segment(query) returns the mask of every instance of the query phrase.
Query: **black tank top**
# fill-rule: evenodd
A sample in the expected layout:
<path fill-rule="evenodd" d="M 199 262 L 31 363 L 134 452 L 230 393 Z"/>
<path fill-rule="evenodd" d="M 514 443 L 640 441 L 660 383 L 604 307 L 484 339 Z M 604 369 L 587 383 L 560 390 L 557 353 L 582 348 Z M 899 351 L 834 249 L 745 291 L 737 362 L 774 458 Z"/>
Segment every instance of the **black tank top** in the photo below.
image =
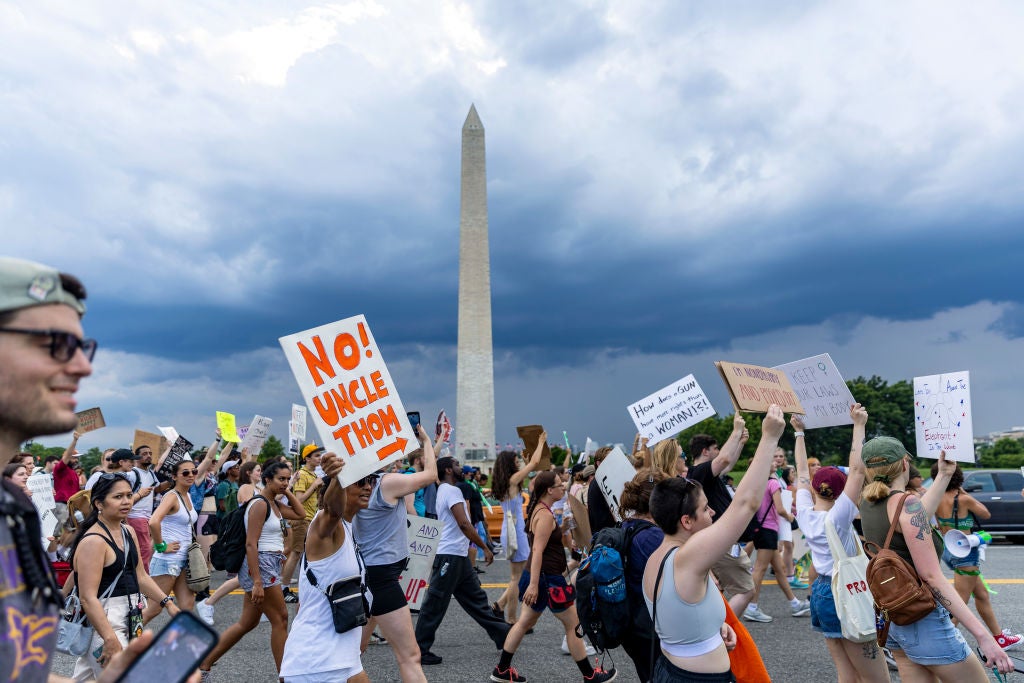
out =
<path fill-rule="evenodd" d="M 564 574 L 567 569 L 567 564 L 560 530 L 556 527 L 549 537 L 547 543 L 542 552 L 541 573 L 554 575 Z M 531 549 L 530 556 L 530 561 L 532 564 L 534 534 L 532 530 L 532 522 L 542 504 L 538 503 L 538 509 L 534 510 L 528 535 Z M 527 567 L 529 570 L 530 563 Z"/>
<path fill-rule="evenodd" d="M 125 554 L 114 541 L 110 531 L 101 521 L 96 524 L 106 533 L 92 534 L 99 536 L 113 549 L 115 557 L 114 561 L 103 568 L 98 589 L 97 596 L 102 596 L 110 586 L 114 579 L 121 575 L 110 597 L 118 597 L 140 593 L 136 575 L 136 568 L 139 558 L 138 553 L 131 535 L 124 531 L 124 538 L 128 552 L 127 567 L 125 561 Z"/>

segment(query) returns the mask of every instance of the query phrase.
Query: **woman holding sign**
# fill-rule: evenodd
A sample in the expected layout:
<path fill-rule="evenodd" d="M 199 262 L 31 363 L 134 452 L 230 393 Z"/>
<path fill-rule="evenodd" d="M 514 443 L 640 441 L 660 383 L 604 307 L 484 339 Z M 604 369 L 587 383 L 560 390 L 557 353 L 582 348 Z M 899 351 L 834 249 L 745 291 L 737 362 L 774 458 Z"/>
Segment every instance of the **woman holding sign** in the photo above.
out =
<path fill-rule="evenodd" d="M 518 600 L 516 590 L 530 551 L 523 514 L 524 502 L 522 486 L 528 475 L 538 467 L 548 437 L 545 431 L 539 435 L 536 448 L 529 461 L 520 469 L 519 456 L 513 451 L 503 451 L 497 457 L 492 477 L 492 494 L 500 501 L 505 520 L 502 525 L 501 542 L 510 563 L 510 580 L 507 588 L 491 607 L 496 614 L 504 614 L 507 622 L 513 624 L 517 621 Z"/>
<path fill-rule="evenodd" d="M 407 564 L 410 555 L 407 531 L 408 517 L 405 497 L 437 481 L 437 470 L 434 450 L 423 428 L 419 424 L 417 436 L 421 444 L 423 470 L 412 474 L 394 473 L 384 474 L 374 487 L 367 506 L 359 511 L 353 520 L 352 531 L 365 563 L 366 584 L 373 596 L 371 608 L 371 621 L 364 627 L 361 648 L 365 649 L 376 622 L 384 636 L 391 645 L 399 666 L 401 681 L 406 682 L 426 683 L 426 679 L 420 664 L 420 651 L 416 641 L 407 600 L 399 579 Z"/>

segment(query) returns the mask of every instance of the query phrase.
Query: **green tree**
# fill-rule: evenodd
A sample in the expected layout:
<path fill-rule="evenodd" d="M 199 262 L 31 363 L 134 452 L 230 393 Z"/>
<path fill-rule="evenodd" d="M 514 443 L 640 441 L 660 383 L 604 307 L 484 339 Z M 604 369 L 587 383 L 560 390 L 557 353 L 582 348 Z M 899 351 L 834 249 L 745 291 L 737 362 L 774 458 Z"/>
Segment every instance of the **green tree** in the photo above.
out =
<path fill-rule="evenodd" d="M 990 445 L 984 445 L 978 449 L 978 462 L 982 467 L 1001 468 L 1015 468 L 1024 465 L 1024 442 L 1015 439 L 1003 438 Z"/>
<path fill-rule="evenodd" d="M 271 433 L 267 438 L 260 452 L 258 459 L 261 463 L 271 459 L 285 454 L 285 449 L 281 441 Z"/>
<path fill-rule="evenodd" d="M 556 466 L 564 464 L 569 454 L 566 449 L 564 449 L 559 446 L 553 446 L 550 448 L 551 452 L 551 463 Z"/>
<path fill-rule="evenodd" d="M 87 476 L 93 469 L 101 464 L 102 456 L 102 451 L 98 446 L 93 446 L 85 453 L 80 456 L 79 459 L 80 464 Z"/>

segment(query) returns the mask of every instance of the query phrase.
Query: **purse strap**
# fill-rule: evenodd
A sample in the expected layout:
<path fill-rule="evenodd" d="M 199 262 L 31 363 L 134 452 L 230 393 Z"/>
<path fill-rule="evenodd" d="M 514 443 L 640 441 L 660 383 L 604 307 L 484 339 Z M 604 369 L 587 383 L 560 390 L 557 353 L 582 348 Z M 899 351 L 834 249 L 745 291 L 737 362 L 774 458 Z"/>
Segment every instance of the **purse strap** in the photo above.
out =
<path fill-rule="evenodd" d="M 363 578 L 365 571 L 359 548 L 351 534 L 351 525 L 342 518 L 342 523 L 346 534 L 353 542 L 354 551 L 359 568 L 360 584 L 365 585 Z M 312 586 L 326 597 L 330 597 L 327 591 L 319 586 L 318 581 L 308 564 L 305 550 L 301 558 L 302 567 L 307 579 Z"/>
<path fill-rule="evenodd" d="M 669 557 L 678 550 L 678 546 L 667 552 L 660 564 L 652 594 L 652 628 L 654 632 L 651 639 L 650 660 L 650 666 L 649 671 L 653 672 L 654 670 L 656 647 L 660 641 L 657 637 L 657 627 L 656 614 L 660 583 L 662 578 L 665 566 Z"/>
<path fill-rule="evenodd" d="M 900 499 L 896 510 L 891 522 L 889 530 L 884 544 L 883 549 L 889 549 L 890 543 L 896 529 L 899 523 L 899 518 L 905 503 L 906 498 L 912 494 L 909 492 L 904 492 Z"/>
<path fill-rule="evenodd" d="M 844 545 L 838 535 L 837 530 L 831 518 L 826 515 L 825 524 L 826 537 L 828 542 L 829 549 L 834 559 L 838 560 L 850 558 L 865 554 L 864 550 L 859 537 L 855 532 L 853 535 L 854 541 L 857 547 L 857 551 L 852 555 L 847 553 Z"/>
<path fill-rule="evenodd" d="M 188 509 L 185 504 L 185 500 L 177 489 L 174 489 L 174 493 L 178 496 L 182 507 L 186 513 L 186 515 L 190 517 Z M 196 532 L 195 525 L 189 524 L 192 534 L 192 542 L 197 544 L 197 537 Z M 198 510 L 197 512 L 197 519 L 198 517 Z"/>

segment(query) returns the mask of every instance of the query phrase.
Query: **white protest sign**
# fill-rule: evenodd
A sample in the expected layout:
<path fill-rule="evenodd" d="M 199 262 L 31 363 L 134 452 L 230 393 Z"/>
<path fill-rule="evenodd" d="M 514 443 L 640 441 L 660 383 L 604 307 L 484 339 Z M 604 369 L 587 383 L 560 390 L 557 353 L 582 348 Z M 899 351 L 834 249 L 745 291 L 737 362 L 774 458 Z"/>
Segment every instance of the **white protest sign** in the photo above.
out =
<path fill-rule="evenodd" d="M 940 452 L 944 450 L 948 459 L 960 462 L 975 462 L 969 371 L 962 371 L 914 378 L 914 409 L 916 433 L 917 457 L 921 458 L 938 459 Z"/>
<path fill-rule="evenodd" d="M 42 473 L 28 477 L 27 486 L 32 493 L 31 498 L 38 512 L 41 523 L 42 533 L 44 537 L 57 535 L 57 528 L 59 521 L 54 513 L 55 507 L 52 478 L 49 474 Z"/>
<path fill-rule="evenodd" d="M 401 400 L 364 316 L 359 315 L 278 339 L 310 410 L 309 414 L 326 450 L 336 452 L 347 464 L 338 476 L 341 484 L 346 486 L 392 462 L 402 459 L 407 451 L 419 447 Z"/>
<path fill-rule="evenodd" d="M 811 429 L 854 424 L 848 412 L 852 404 L 856 402 L 838 369 L 827 352 L 826 353 L 773 367 L 786 374 L 794 391 L 805 409 L 804 421 L 806 429 Z"/>
<path fill-rule="evenodd" d="M 617 520 L 621 521 L 622 519 L 619 513 L 619 503 L 625 484 L 633 479 L 636 474 L 636 469 L 620 448 L 616 447 L 608 454 L 597 469 L 595 474 L 595 478 L 613 514 Z"/>
<path fill-rule="evenodd" d="M 651 445 L 676 435 L 688 427 L 714 415 L 715 410 L 692 374 L 630 405 L 627 409 L 639 432 Z"/>
<path fill-rule="evenodd" d="M 418 609 L 426 597 L 426 590 L 431 573 L 433 561 L 441 538 L 441 525 L 439 521 L 411 515 L 407 520 L 407 537 L 410 553 L 408 563 L 399 580 L 411 609 Z"/>
<path fill-rule="evenodd" d="M 169 443 L 173 444 L 178 438 L 179 434 L 174 427 L 162 427 L 158 425 L 157 428 L 162 433 Z"/>
<path fill-rule="evenodd" d="M 255 415 L 244 435 L 238 450 L 247 449 L 250 454 L 258 454 L 262 448 L 270 431 L 272 420 L 271 418 Z"/>
<path fill-rule="evenodd" d="M 306 431 L 307 409 L 303 406 L 296 404 L 292 404 L 292 417 L 289 424 L 290 430 L 293 423 L 295 426 L 293 434 L 300 440 L 305 439 L 306 435 Z"/>

